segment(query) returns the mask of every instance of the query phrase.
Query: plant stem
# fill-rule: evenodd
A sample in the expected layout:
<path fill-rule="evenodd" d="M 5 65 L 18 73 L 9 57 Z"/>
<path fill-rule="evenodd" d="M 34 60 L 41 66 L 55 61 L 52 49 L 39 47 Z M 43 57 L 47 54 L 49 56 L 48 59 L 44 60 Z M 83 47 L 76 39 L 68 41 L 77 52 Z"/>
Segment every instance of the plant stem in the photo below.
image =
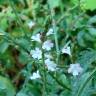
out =
<path fill-rule="evenodd" d="M 42 93 L 42 96 L 47 96 L 47 94 L 46 94 L 46 81 L 48 80 L 46 78 L 45 56 L 44 56 L 44 51 L 41 45 L 41 50 L 42 50 L 43 81 L 45 82 L 43 83 L 43 93 Z M 42 44 L 41 44 L 42 45 Z"/>
<path fill-rule="evenodd" d="M 52 20 L 52 24 L 54 32 L 55 43 L 56 47 L 56 53 L 57 55 L 56 62 L 59 66 L 59 60 L 60 54 L 58 42 L 58 37 L 57 32 L 55 18 L 54 20 L 55 12 L 53 8 L 51 11 Z"/>

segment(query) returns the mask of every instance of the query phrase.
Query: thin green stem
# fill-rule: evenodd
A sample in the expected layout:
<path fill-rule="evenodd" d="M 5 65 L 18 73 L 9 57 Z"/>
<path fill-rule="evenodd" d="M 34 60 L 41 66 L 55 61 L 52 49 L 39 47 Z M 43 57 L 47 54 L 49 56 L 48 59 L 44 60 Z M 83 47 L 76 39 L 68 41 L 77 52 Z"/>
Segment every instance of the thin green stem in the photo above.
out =
<path fill-rule="evenodd" d="M 55 18 L 54 20 L 55 12 L 53 8 L 51 11 L 52 20 L 52 24 L 54 32 L 55 43 L 56 47 L 56 53 L 57 55 L 56 62 L 59 66 L 59 60 L 60 54 L 58 42 L 58 37 L 56 25 Z"/>
<path fill-rule="evenodd" d="M 43 81 L 44 81 L 43 85 L 43 89 L 42 92 L 43 90 L 42 96 L 46 96 L 47 95 L 46 92 L 46 81 L 47 81 L 46 77 L 46 73 L 45 60 L 44 51 L 41 45 L 42 55 L 42 60 L 43 72 Z"/>

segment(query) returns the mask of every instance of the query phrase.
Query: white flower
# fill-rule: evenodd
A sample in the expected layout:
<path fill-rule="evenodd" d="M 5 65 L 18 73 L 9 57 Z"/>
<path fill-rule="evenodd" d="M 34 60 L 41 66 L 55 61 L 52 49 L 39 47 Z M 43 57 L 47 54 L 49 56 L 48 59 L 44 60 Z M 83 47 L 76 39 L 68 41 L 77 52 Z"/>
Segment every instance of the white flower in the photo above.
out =
<path fill-rule="evenodd" d="M 48 40 L 44 42 L 42 46 L 42 48 L 48 51 L 52 49 L 51 48 L 55 45 L 49 40 Z"/>
<path fill-rule="evenodd" d="M 38 32 L 38 34 L 31 36 L 32 41 L 34 41 L 41 42 L 40 38 L 41 40 L 41 36 Z"/>
<path fill-rule="evenodd" d="M 46 59 L 45 61 L 45 65 L 46 65 L 49 71 L 56 71 L 58 69 L 56 68 L 57 66 L 54 62 L 49 59 Z"/>
<path fill-rule="evenodd" d="M 38 48 L 36 46 L 35 50 L 31 50 L 30 53 L 34 59 L 38 59 L 38 60 L 42 58 L 42 51 Z"/>
<path fill-rule="evenodd" d="M 50 28 L 46 34 L 46 36 L 48 36 L 52 34 L 53 34 L 54 30 L 53 32 L 53 28 Z"/>
<path fill-rule="evenodd" d="M 44 56 L 45 54 L 45 58 L 50 59 L 54 58 L 49 54 L 45 53 Z"/>
<path fill-rule="evenodd" d="M 35 72 L 31 75 L 33 76 L 30 76 L 31 81 L 32 80 L 36 79 L 41 78 L 41 77 L 38 70 L 36 71 L 38 72 Z"/>
<path fill-rule="evenodd" d="M 63 53 L 67 54 L 71 56 L 71 51 L 69 45 L 68 47 L 64 47 L 62 50 L 62 54 Z"/>
<path fill-rule="evenodd" d="M 68 73 L 70 73 L 74 76 L 76 76 L 80 74 L 81 72 L 82 74 L 83 68 L 79 65 L 81 64 L 76 63 L 78 64 L 70 64 L 70 66 L 68 70 Z"/>
<path fill-rule="evenodd" d="M 29 22 L 28 23 L 28 27 L 31 29 L 34 25 L 35 27 L 35 22 L 31 21 Z"/>

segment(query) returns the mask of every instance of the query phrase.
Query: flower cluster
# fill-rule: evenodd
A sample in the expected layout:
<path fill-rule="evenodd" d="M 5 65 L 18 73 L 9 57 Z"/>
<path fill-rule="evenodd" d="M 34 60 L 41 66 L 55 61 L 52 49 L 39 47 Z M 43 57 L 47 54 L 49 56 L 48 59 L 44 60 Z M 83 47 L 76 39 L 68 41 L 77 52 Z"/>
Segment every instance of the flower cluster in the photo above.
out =
<path fill-rule="evenodd" d="M 31 39 L 32 41 L 36 41 L 40 43 L 41 41 L 41 36 L 38 32 L 38 34 L 32 36 Z"/>
<path fill-rule="evenodd" d="M 44 58 L 42 59 L 45 59 L 45 65 L 48 70 L 49 71 L 53 71 L 51 72 L 58 71 L 56 70 L 60 68 L 57 68 L 57 64 L 53 61 L 52 60 L 53 58 L 49 53 L 54 46 L 54 44 L 51 40 L 47 40 L 42 43 L 44 44 L 42 44 L 41 37 L 42 37 L 40 33 L 38 33 L 36 34 L 31 37 L 31 41 L 35 41 L 43 45 L 42 46 L 42 47 L 40 50 L 40 48 L 36 47 L 35 49 L 30 51 L 30 53 L 33 59 L 41 60 L 42 58 L 42 53 L 41 49 L 43 50 L 44 50 Z M 79 65 L 81 64 L 76 63 L 78 64 L 70 64 L 70 67 L 68 69 L 68 73 L 70 73 L 74 76 L 76 76 L 80 74 L 81 72 L 82 74 L 83 68 Z M 61 51 L 62 54 L 66 54 L 70 56 L 71 56 L 71 50 L 70 46 L 64 46 Z M 34 79 L 40 78 L 40 75 L 38 70 L 37 72 L 33 73 L 33 75 L 29 78 L 33 80 Z M 46 36 L 48 36 L 54 34 L 54 32 L 52 28 L 50 28 L 46 34 Z"/>
<path fill-rule="evenodd" d="M 68 70 L 68 73 L 70 73 L 74 76 L 76 76 L 83 72 L 83 68 L 79 65 L 81 64 L 75 63 L 77 64 L 70 64 L 70 66 Z"/>
<path fill-rule="evenodd" d="M 51 59 L 46 59 L 45 61 L 45 65 L 46 65 L 49 71 L 56 71 L 57 67 L 57 66 L 54 62 L 54 61 L 49 60 Z"/>
<path fill-rule="evenodd" d="M 42 48 L 48 51 L 52 49 L 54 46 L 54 44 L 49 40 L 48 40 L 44 42 L 42 46 Z"/>
<path fill-rule="evenodd" d="M 31 50 L 30 53 L 34 59 L 38 59 L 38 60 L 42 58 L 42 51 L 38 48 L 36 46 L 35 50 Z"/>
<path fill-rule="evenodd" d="M 50 40 L 45 40 L 47 41 L 43 42 L 43 45 L 41 39 L 41 35 L 42 34 L 38 33 L 36 34 L 31 37 L 31 41 L 35 41 L 41 44 L 42 44 L 42 48 L 45 52 L 44 56 L 45 58 L 45 66 L 47 67 L 48 71 L 56 71 L 57 67 L 56 69 L 57 65 L 54 63 L 55 62 L 50 59 L 54 58 L 48 53 L 54 46 L 53 42 Z M 42 58 L 42 52 L 40 48 L 36 47 L 35 49 L 30 51 L 30 53 L 33 59 L 41 60 Z M 33 73 L 33 75 L 29 78 L 33 79 L 35 78 L 38 79 L 36 78 L 41 76 L 39 76 L 39 72 L 35 72 L 37 73 Z M 52 33 L 53 35 L 53 30 L 54 29 L 50 28 L 46 35 L 47 36 L 51 35 Z"/>

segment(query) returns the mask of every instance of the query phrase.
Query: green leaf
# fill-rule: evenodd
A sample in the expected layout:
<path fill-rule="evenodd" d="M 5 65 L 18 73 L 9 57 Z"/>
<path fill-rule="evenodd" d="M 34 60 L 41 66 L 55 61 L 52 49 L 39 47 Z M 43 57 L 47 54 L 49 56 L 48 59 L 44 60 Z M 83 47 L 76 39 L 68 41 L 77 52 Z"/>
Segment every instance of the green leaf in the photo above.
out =
<path fill-rule="evenodd" d="M 27 64 L 30 59 L 29 55 L 25 52 L 23 51 L 21 51 L 19 57 L 19 62 L 21 62 L 23 64 Z"/>
<path fill-rule="evenodd" d="M 4 53 L 7 49 L 9 47 L 9 43 L 7 42 L 3 42 L 5 41 L 1 42 L 0 43 L 0 53 Z"/>
<path fill-rule="evenodd" d="M 96 37 L 96 28 L 88 28 L 88 30 L 91 36 L 92 35 L 94 37 Z"/>
<path fill-rule="evenodd" d="M 95 10 L 96 8 L 96 0 L 80 0 L 80 4 L 81 8 L 84 7 L 84 9 Z M 71 0 L 72 3 L 76 5 L 79 4 L 79 0 Z"/>
<path fill-rule="evenodd" d="M 7 18 L 2 18 L 4 19 L 1 19 L 0 23 L 0 27 L 4 30 L 6 30 L 7 29 L 9 25 L 8 24 Z"/>
<path fill-rule="evenodd" d="M 60 6 L 60 1 L 62 0 L 48 0 L 48 3 L 51 9 L 55 8 Z"/>
<path fill-rule="evenodd" d="M 0 76 L 0 94 L 4 94 L 4 96 L 15 96 L 15 89 L 10 81 L 10 80 L 4 77 Z M 3 96 L 3 95 L 0 95 L 0 96 Z M 7 94 L 5 95 L 5 94 Z"/>
<path fill-rule="evenodd" d="M 19 38 L 21 39 L 17 39 L 16 42 L 25 49 L 30 50 L 30 43 L 27 39 L 23 38 Z"/>
<path fill-rule="evenodd" d="M 96 8 L 96 0 L 86 0 L 86 4 L 85 7 L 86 9 L 95 10 Z"/>
<path fill-rule="evenodd" d="M 58 77 L 61 82 L 66 86 L 69 88 L 70 88 L 69 83 L 65 75 L 63 74 Z"/>
<path fill-rule="evenodd" d="M 84 38 L 85 32 L 81 31 L 80 31 L 77 36 L 77 40 L 79 45 L 83 47 L 87 46 L 85 44 Z"/>
<path fill-rule="evenodd" d="M 25 92 L 20 92 L 15 96 L 29 96 L 24 93 Z"/>
<path fill-rule="evenodd" d="M 0 34 L 1 36 L 6 35 L 8 34 L 5 32 L 0 28 Z"/>
<path fill-rule="evenodd" d="M 88 20 L 88 24 L 91 24 L 96 23 L 96 15 L 92 17 Z"/>
<path fill-rule="evenodd" d="M 96 61 L 96 51 L 91 50 L 93 51 L 87 51 L 89 50 L 81 52 L 80 56 L 78 58 L 77 62 L 81 64 L 85 70 L 88 69 L 93 62 Z"/>
<path fill-rule="evenodd" d="M 96 72 L 96 67 L 93 71 L 88 74 L 84 76 L 85 80 L 84 79 L 80 86 L 77 92 L 76 96 L 85 96 L 83 95 L 82 95 L 84 90 L 89 83 L 92 78 L 95 74 Z M 86 77 L 86 78 L 85 79 L 85 77 Z"/>

